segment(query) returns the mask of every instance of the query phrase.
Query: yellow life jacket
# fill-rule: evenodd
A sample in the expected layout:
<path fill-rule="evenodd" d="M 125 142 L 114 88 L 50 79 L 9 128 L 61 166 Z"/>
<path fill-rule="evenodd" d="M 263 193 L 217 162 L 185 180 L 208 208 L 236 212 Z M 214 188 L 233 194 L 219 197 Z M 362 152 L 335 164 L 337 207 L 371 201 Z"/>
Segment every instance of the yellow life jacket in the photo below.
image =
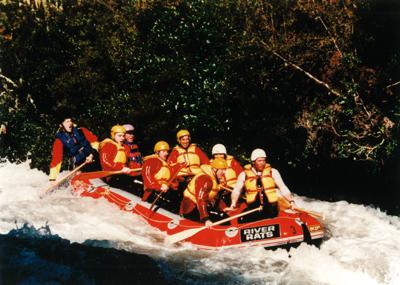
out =
<path fill-rule="evenodd" d="M 165 184 L 166 184 L 169 182 L 171 175 L 170 169 L 167 162 L 161 159 L 157 154 L 152 154 L 154 155 L 149 155 L 145 157 L 144 157 L 143 161 L 145 161 L 150 158 L 155 158 L 159 159 L 162 163 L 162 165 L 158 172 L 154 175 L 154 178 L 158 181 L 160 185 Z"/>
<path fill-rule="evenodd" d="M 218 191 L 219 191 L 217 187 L 218 184 L 215 176 L 212 171 L 212 169 L 210 165 L 201 165 L 201 172 L 195 175 L 188 185 L 184 192 L 184 197 L 189 198 L 193 203 L 197 204 L 196 199 L 195 190 L 195 186 L 197 179 L 201 176 L 206 175 L 210 177 L 212 181 L 212 188 L 210 192 L 209 193 L 209 200 L 214 200 L 217 195 Z"/>
<path fill-rule="evenodd" d="M 200 159 L 197 153 L 195 152 L 196 146 L 195 144 L 190 144 L 190 146 L 186 149 L 185 149 L 178 145 L 174 147 L 178 152 L 177 163 L 182 163 L 186 162 L 189 164 L 188 167 L 183 167 L 178 174 L 178 176 L 188 176 L 195 175 L 199 173 L 201 173 L 200 164 Z"/>
<path fill-rule="evenodd" d="M 272 177 L 272 170 L 271 165 L 267 164 L 262 172 L 261 177 L 262 188 L 265 194 L 268 199 L 269 203 L 274 203 L 278 201 L 277 188 L 274 180 Z M 252 170 L 252 166 L 249 164 L 244 167 L 244 169 L 246 176 L 245 184 L 246 192 L 246 202 L 249 204 L 254 202 L 259 191 L 257 187 L 257 174 Z"/>
<path fill-rule="evenodd" d="M 232 164 L 233 156 L 227 155 L 226 160 L 228 166 L 225 172 L 225 181 L 228 187 L 234 188 L 235 185 L 237 180 L 237 175 L 233 168 L 232 169 Z M 210 161 L 210 165 L 213 160 L 212 158 Z"/>
<path fill-rule="evenodd" d="M 113 161 L 115 163 L 121 163 L 125 164 L 127 161 L 127 157 L 126 155 L 124 146 L 117 143 L 113 140 L 109 138 L 106 138 L 101 142 L 99 146 L 99 150 L 101 150 L 104 146 L 105 144 L 110 143 L 114 144 L 115 145 L 117 149 L 117 153 Z"/>

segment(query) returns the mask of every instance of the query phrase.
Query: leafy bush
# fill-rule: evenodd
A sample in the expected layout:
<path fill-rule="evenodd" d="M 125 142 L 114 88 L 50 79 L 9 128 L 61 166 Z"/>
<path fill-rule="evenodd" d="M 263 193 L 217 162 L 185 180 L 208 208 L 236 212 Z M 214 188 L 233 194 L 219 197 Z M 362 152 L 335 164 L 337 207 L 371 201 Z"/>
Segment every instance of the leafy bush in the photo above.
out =
<path fill-rule="evenodd" d="M 3 85 L 1 91 L 0 122 L 7 125 L 7 135 L 2 135 L 0 156 L 16 161 L 32 158 L 32 166 L 47 170 L 52 140 L 60 117 L 67 112 L 73 112 L 76 122 L 89 128 L 102 139 L 108 136 L 110 127 L 117 123 L 134 123 L 139 130 L 143 151 L 149 153 L 156 140 L 165 139 L 172 142 L 178 128 L 189 128 L 195 140 L 208 150 L 214 142 L 224 142 L 230 152 L 245 160 L 253 147 L 265 147 L 275 162 L 286 167 L 313 167 L 333 158 L 371 161 L 379 168 L 397 152 L 398 146 L 396 134 L 400 107 L 396 74 L 400 55 L 395 42 L 385 42 L 385 47 L 379 44 L 382 34 L 393 35 L 395 27 L 390 10 L 399 8 L 397 3 L 382 4 L 378 2 L 356 1 L 357 5 L 345 2 L 330 5 L 312 1 L 211 1 L 206 0 L 172 1 L 55 1 L 39 5 L 28 2 L 1 2 L 0 7 L 0 65 Z M 373 62 L 370 54 L 364 47 L 365 39 L 374 46 L 375 52 L 385 51 L 386 55 Z M 390 16 L 384 19 L 375 15 L 376 9 Z"/>

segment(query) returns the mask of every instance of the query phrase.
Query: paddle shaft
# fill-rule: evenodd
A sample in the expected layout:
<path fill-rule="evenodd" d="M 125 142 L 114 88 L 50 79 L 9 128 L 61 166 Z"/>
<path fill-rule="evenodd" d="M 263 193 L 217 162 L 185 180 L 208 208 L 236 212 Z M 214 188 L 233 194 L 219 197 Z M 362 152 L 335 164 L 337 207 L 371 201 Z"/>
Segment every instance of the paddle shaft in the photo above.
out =
<path fill-rule="evenodd" d="M 308 214 L 316 218 L 321 218 L 319 219 L 325 220 L 325 217 L 323 213 L 315 212 L 316 211 L 311 211 L 296 207 L 294 207 L 294 211 L 295 210 L 299 212 L 303 212 Z M 290 203 L 284 198 L 280 198 L 279 201 L 280 204 L 284 204 L 285 209 L 290 207 Z"/>
<path fill-rule="evenodd" d="M 210 227 L 219 225 L 237 218 L 239 218 L 257 211 L 261 211 L 262 210 L 262 206 L 242 213 L 238 214 L 224 219 L 213 223 L 209 226 L 205 226 L 198 228 L 191 229 L 180 232 L 167 237 L 167 241 L 174 243 L 181 241 L 190 237 L 205 229 L 210 228 Z"/>
<path fill-rule="evenodd" d="M 121 170 L 117 170 L 119 171 L 101 171 L 89 172 L 81 174 L 80 177 L 84 179 L 88 177 L 92 178 L 100 178 L 112 175 L 123 174 L 123 171 Z M 137 169 L 132 169 L 133 172 L 142 170 L 140 169 L 142 168 L 135 168 Z"/>
<path fill-rule="evenodd" d="M 233 191 L 234 190 L 230 188 L 221 184 L 219 184 L 219 187 L 230 192 L 231 192 Z"/>
<path fill-rule="evenodd" d="M 73 175 L 77 172 L 89 162 L 86 161 L 80 165 L 73 170 L 65 176 L 59 180 L 53 185 L 50 185 L 43 193 L 39 196 L 42 197 L 49 192 L 54 188 L 61 184 L 63 182 L 67 179 Z"/>
<path fill-rule="evenodd" d="M 219 221 L 212 223 L 211 226 L 214 226 L 219 225 L 232 220 L 236 218 L 238 218 L 249 214 L 257 211 L 261 211 L 263 208 L 262 206 L 258 206 L 260 207 L 251 210 L 245 211 L 247 212 L 240 213 L 236 215 L 229 217 Z M 207 228 L 206 226 L 205 228 Z"/>
<path fill-rule="evenodd" d="M 325 217 L 323 213 L 320 213 L 313 211 L 306 210 L 301 208 L 295 207 L 294 209 L 297 211 L 306 213 L 317 218 L 319 218 L 323 220 L 325 220 Z"/>
<path fill-rule="evenodd" d="M 185 165 L 181 165 L 179 169 L 177 169 L 173 176 L 170 179 L 167 184 L 168 188 L 169 188 L 174 179 L 175 179 L 180 171 L 184 166 Z M 155 204 L 157 202 L 164 192 L 160 191 L 160 192 L 154 200 L 151 205 L 149 209 L 152 211 Z"/>
<path fill-rule="evenodd" d="M 219 184 L 220 188 L 221 188 L 230 192 L 231 192 L 233 191 L 234 190 L 229 187 L 227 187 L 221 184 Z M 246 200 L 246 196 L 243 194 L 238 197 L 241 198 L 245 200 Z"/>
<path fill-rule="evenodd" d="M 162 195 L 164 192 L 160 191 L 162 192 L 158 193 L 156 197 L 152 203 L 149 209 L 152 211 L 153 211 L 153 208 L 155 204 Z"/>

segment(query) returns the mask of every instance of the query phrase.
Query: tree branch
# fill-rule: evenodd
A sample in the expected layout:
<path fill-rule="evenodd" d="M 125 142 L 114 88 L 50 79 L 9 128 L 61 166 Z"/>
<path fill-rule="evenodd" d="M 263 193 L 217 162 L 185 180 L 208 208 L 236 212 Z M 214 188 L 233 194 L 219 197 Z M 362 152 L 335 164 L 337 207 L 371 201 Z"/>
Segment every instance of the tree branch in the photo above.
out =
<path fill-rule="evenodd" d="M 320 16 L 317 16 L 316 19 L 320 20 L 320 21 L 324 27 L 334 44 L 335 47 L 340 54 L 341 57 L 342 55 L 342 53 L 338 46 L 336 41 L 334 37 L 332 35 L 327 27 Z"/>
<path fill-rule="evenodd" d="M 386 89 L 389 89 L 396 86 L 400 84 L 400 81 L 398 81 L 394 83 L 387 86 L 386 85 Z"/>
<path fill-rule="evenodd" d="M 303 69 L 299 66 L 286 59 L 276 52 L 274 51 L 272 51 L 273 54 L 278 57 L 282 60 L 287 64 L 288 64 L 297 70 L 301 71 L 303 73 L 308 77 L 318 84 L 322 86 L 330 92 L 339 97 L 342 97 L 342 95 L 337 91 L 332 88 L 326 83 L 320 80 L 308 72 Z"/>
<path fill-rule="evenodd" d="M 5 81 L 11 84 L 15 87 L 18 87 L 16 83 L 13 82 L 15 81 L 13 81 L 9 78 L 0 73 L 0 78 L 5 79 L 3 80 L 7 80 Z"/>
<path fill-rule="evenodd" d="M 353 151 L 353 153 L 363 153 L 365 150 L 367 159 L 370 159 L 370 154 L 376 149 L 384 144 L 385 140 L 386 139 L 382 139 L 379 143 L 373 146 L 366 145 L 362 145 L 355 143 L 353 144 L 359 147 L 357 150 Z"/>

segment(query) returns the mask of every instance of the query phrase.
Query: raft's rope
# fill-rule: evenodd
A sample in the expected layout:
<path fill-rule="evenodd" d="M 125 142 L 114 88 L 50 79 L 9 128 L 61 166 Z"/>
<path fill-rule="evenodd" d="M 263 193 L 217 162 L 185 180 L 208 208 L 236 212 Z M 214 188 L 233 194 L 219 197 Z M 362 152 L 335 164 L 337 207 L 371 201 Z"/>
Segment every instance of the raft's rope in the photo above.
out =
<path fill-rule="evenodd" d="M 172 219 L 168 221 L 160 220 L 152 218 L 151 218 L 142 212 L 140 211 L 136 208 L 132 209 L 145 219 L 149 221 L 151 221 L 161 223 L 169 223 L 174 220 Z M 180 227 L 187 228 L 197 228 L 201 226 L 190 226 L 179 224 Z"/>
<path fill-rule="evenodd" d="M 127 212 L 133 211 L 137 212 L 146 222 L 150 221 L 158 223 L 169 223 L 174 220 L 172 219 L 168 221 L 151 218 L 147 215 L 140 211 L 136 208 L 134 208 L 131 210 L 126 210 L 125 207 L 131 200 L 124 198 L 127 200 L 124 200 L 118 197 L 116 193 L 115 193 L 109 189 L 104 190 L 106 191 L 110 191 L 108 195 L 103 195 L 104 192 L 99 194 L 103 196 L 104 197 L 109 197 L 111 201 L 121 207 L 125 211 L 129 211 Z M 258 222 L 259 221 L 255 221 L 244 224 L 232 225 L 230 226 L 237 228 L 238 230 L 252 225 Z M 189 229 L 203 227 L 201 226 L 190 226 L 179 224 L 180 227 Z M 226 229 L 222 229 L 212 228 L 212 230 L 217 231 L 226 231 Z M 280 217 L 280 218 L 292 220 L 296 218 L 288 217 Z M 103 186 L 97 186 L 99 187 L 95 187 L 96 191 Z M 92 186 L 92 184 L 88 184 L 82 181 L 83 183 L 87 185 Z"/>

